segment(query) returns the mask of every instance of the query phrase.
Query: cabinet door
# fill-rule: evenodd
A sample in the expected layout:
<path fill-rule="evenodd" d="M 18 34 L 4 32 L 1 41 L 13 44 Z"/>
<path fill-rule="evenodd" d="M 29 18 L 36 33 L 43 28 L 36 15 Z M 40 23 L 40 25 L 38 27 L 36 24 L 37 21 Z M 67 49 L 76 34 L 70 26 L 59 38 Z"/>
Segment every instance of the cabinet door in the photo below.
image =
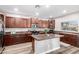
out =
<path fill-rule="evenodd" d="M 6 22 L 6 28 L 22 28 L 31 27 L 31 19 L 29 18 L 22 18 L 10 17 L 6 17 L 5 24 Z"/>
<path fill-rule="evenodd" d="M 42 27 L 42 23 L 41 20 L 38 20 L 38 24 L 37 24 L 40 29 Z"/>
<path fill-rule="evenodd" d="M 42 29 L 44 27 L 44 23 L 43 20 L 40 20 L 39 24 Z"/>
<path fill-rule="evenodd" d="M 32 18 L 32 24 L 37 24 L 38 23 L 38 19 L 36 18 Z"/>
<path fill-rule="evenodd" d="M 8 46 L 17 44 L 29 42 L 32 42 L 33 37 L 30 35 L 29 37 L 27 33 L 27 35 L 25 34 L 17 34 L 15 35 L 4 35 L 4 46 Z"/>
<path fill-rule="evenodd" d="M 49 21 L 49 26 L 47 27 L 51 28 L 55 28 L 55 20 L 49 20 L 48 23 Z"/>
<path fill-rule="evenodd" d="M 61 41 L 62 41 L 68 44 L 75 46 L 77 46 L 77 36 L 76 35 L 68 34 L 64 34 L 63 33 L 64 37 L 61 37 Z"/>
<path fill-rule="evenodd" d="M 42 27 L 44 28 L 48 28 L 48 21 L 46 20 L 42 20 Z"/>
<path fill-rule="evenodd" d="M 0 18 L 1 18 L 3 22 L 4 20 L 4 15 L 2 14 L 0 14 Z"/>
<path fill-rule="evenodd" d="M 25 35 L 23 34 L 15 34 L 17 35 L 13 37 L 15 37 L 15 43 L 17 44 L 26 42 L 25 41 Z"/>
<path fill-rule="evenodd" d="M 14 45 L 15 43 L 15 38 L 10 35 L 4 35 L 4 46 Z"/>
<path fill-rule="evenodd" d="M 13 37 L 15 37 L 15 43 L 17 44 L 21 43 L 32 42 L 33 37 L 32 39 L 32 37 L 25 34 L 15 34 L 17 35 Z"/>
<path fill-rule="evenodd" d="M 32 19 L 31 18 L 27 18 L 26 22 L 27 26 L 26 24 L 27 28 L 31 28 L 32 23 Z"/>
<path fill-rule="evenodd" d="M 43 20 L 40 20 L 39 23 L 40 28 L 43 28 L 44 24 L 43 26 Z"/>
<path fill-rule="evenodd" d="M 16 23 L 16 28 L 25 28 L 26 26 L 26 19 L 20 18 L 16 18 L 16 22 L 15 25 Z"/>
<path fill-rule="evenodd" d="M 26 20 L 28 19 L 22 19 L 22 24 L 21 28 L 26 28 L 27 26 L 27 21 Z"/>
<path fill-rule="evenodd" d="M 44 27 L 48 28 L 48 21 L 45 21 L 45 25 L 47 26 Z"/>
<path fill-rule="evenodd" d="M 11 17 L 6 17 L 5 22 L 6 29 L 7 28 L 14 28 L 16 26 L 15 23 L 15 18 Z"/>
<path fill-rule="evenodd" d="M 77 36 L 75 35 L 67 34 L 68 38 L 68 41 L 71 45 L 76 46 L 77 46 Z"/>

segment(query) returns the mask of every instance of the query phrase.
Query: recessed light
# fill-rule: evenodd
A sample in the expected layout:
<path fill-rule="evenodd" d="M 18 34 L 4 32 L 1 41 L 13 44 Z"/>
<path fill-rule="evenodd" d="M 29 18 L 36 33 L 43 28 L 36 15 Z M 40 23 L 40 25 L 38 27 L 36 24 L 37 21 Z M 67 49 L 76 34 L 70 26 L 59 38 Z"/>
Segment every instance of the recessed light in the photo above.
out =
<path fill-rule="evenodd" d="M 47 8 L 48 8 L 51 6 L 49 5 L 44 6 Z"/>
<path fill-rule="evenodd" d="M 52 16 L 49 16 L 49 18 L 52 18 Z"/>
<path fill-rule="evenodd" d="M 38 14 L 40 13 L 36 12 L 36 16 L 40 15 Z"/>
<path fill-rule="evenodd" d="M 14 11 L 18 11 L 18 8 L 14 8 Z"/>
<path fill-rule="evenodd" d="M 64 9 L 63 13 L 67 13 L 66 9 L 65 11 Z"/>

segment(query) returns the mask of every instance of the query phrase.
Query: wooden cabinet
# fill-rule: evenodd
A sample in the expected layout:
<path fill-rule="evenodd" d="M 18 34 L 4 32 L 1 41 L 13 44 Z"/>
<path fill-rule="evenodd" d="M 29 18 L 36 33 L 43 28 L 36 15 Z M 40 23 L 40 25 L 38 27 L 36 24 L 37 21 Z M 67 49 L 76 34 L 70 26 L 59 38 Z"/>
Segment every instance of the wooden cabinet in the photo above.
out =
<path fill-rule="evenodd" d="M 48 28 L 48 21 L 46 20 L 42 20 L 42 27 L 44 28 Z"/>
<path fill-rule="evenodd" d="M 0 14 L 0 20 L 1 18 L 3 22 L 4 20 L 4 15 L 2 14 Z"/>
<path fill-rule="evenodd" d="M 15 38 L 13 36 L 9 35 L 4 35 L 4 46 L 14 45 L 15 43 Z"/>
<path fill-rule="evenodd" d="M 44 20 L 36 18 L 32 18 L 32 24 L 36 24 L 39 28 L 48 28 L 48 20 Z"/>
<path fill-rule="evenodd" d="M 16 34 L 12 35 L 4 35 L 4 46 L 8 46 L 17 44 L 29 42 L 33 42 L 32 41 L 33 38 L 28 34 Z"/>
<path fill-rule="evenodd" d="M 37 27 L 41 27 L 39 26 L 40 24 L 38 18 L 32 18 L 31 26 L 32 24 L 36 24 Z"/>
<path fill-rule="evenodd" d="M 79 46 L 78 43 L 79 43 L 79 39 L 77 35 L 70 34 L 64 33 L 59 33 L 60 35 L 64 35 L 64 37 L 61 37 L 60 40 L 65 43 L 67 43 L 74 46 Z"/>
<path fill-rule="evenodd" d="M 31 28 L 32 22 L 32 18 L 27 18 L 26 23 L 27 25 L 26 26 L 27 28 Z"/>
<path fill-rule="evenodd" d="M 42 20 L 38 20 L 38 27 L 41 28 L 42 28 Z"/>
<path fill-rule="evenodd" d="M 8 28 L 15 28 L 16 25 L 15 22 L 16 19 L 12 17 L 6 17 L 5 23 L 5 27 Z"/>
<path fill-rule="evenodd" d="M 32 24 L 36 24 L 39 28 L 48 28 L 49 24 L 48 20 L 44 20 L 36 18 L 22 18 L 12 17 L 6 16 L 5 23 L 6 28 L 31 28 Z"/>
<path fill-rule="evenodd" d="M 6 16 L 5 24 L 6 22 L 5 26 L 6 24 L 6 28 L 27 28 L 31 27 L 31 19 L 29 18 L 23 18 L 11 17 Z"/>
<path fill-rule="evenodd" d="M 31 26 L 31 19 L 29 18 L 17 18 L 16 21 L 16 28 L 30 28 Z"/>
<path fill-rule="evenodd" d="M 32 24 L 34 24 L 39 23 L 37 21 L 39 20 L 36 18 L 32 18 Z"/>
<path fill-rule="evenodd" d="M 20 18 L 16 18 L 15 22 L 16 28 L 25 28 L 27 24 L 26 25 L 27 20 L 26 22 L 27 19 Z"/>
<path fill-rule="evenodd" d="M 49 23 L 48 27 L 51 29 L 54 29 L 55 27 L 55 20 L 50 20 L 48 21 Z"/>

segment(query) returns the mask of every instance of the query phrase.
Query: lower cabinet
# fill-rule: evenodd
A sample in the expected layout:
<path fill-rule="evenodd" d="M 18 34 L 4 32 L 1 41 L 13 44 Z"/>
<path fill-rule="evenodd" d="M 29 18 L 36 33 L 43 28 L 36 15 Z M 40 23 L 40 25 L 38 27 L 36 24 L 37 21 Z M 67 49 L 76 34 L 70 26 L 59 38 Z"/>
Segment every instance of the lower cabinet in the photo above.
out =
<path fill-rule="evenodd" d="M 15 38 L 10 35 L 4 35 L 4 46 L 13 45 L 14 45 L 15 40 L 13 39 Z"/>
<path fill-rule="evenodd" d="M 17 44 L 22 43 L 28 42 L 32 42 L 32 38 L 33 39 L 30 35 L 26 34 L 15 34 L 13 35 L 5 35 L 4 38 L 4 46 L 8 46 Z"/>
<path fill-rule="evenodd" d="M 61 41 L 69 44 L 75 46 L 79 47 L 79 39 L 77 35 L 69 34 L 61 33 L 60 34 L 65 36 L 60 38 Z"/>

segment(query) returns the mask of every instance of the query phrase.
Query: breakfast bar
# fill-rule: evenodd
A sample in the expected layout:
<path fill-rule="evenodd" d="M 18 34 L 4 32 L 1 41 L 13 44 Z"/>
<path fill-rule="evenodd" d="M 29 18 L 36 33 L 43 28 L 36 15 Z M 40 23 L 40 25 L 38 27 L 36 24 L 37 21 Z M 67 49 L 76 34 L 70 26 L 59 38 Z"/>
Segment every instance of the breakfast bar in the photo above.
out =
<path fill-rule="evenodd" d="M 33 35 L 31 36 L 35 39 L 32 41 L 33 52 L 36 54 L 46 53 L 56 50 L 60 48 L 60 37 L 63 37 L 63 35 L 51 34 L 40 34 L 36 35 Z"/>

